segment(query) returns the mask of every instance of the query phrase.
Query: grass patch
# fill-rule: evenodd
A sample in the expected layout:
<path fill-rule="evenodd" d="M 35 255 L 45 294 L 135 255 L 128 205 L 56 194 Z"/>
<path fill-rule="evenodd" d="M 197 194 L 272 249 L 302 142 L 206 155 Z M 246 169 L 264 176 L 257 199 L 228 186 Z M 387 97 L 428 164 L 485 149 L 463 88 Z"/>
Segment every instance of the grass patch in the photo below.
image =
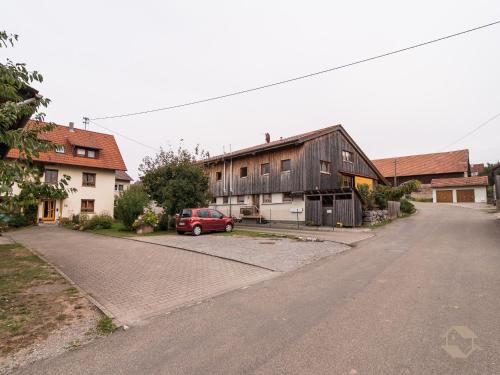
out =
<path fill-rule="evenodd" d="M 103 317 L 99 322 L 97 326 L 97 329 L 100 334 L 106 335 L 114 332 L 118 328 L 114 323 L 112 319 L 108 317 Z"/>
<path fill-rule="evenodd" d="M 73 305 L 74 296 L 79 292 L 64 287 L 67 283 L 53 268 L 27 249 L 17 244 L 0 245 L 0 344 L 0 357 L 16 351 L 48 336 L 50 332 L 64 325 L 73 318 L 66 310 Z"/>

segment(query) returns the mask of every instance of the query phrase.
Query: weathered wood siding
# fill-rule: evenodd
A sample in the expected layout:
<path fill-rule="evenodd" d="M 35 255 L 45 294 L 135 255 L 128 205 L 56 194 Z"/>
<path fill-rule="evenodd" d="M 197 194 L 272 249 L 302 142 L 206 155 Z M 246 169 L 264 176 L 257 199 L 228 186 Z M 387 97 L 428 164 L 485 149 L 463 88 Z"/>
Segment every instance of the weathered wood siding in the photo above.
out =
<path fill-rule="evenodd" d="M 284 149 L 259 153 L 250 157 L 233 158 L 233 172 L 232 195 L 263 194 L 268 193 L 318 191 L 330 191 L 340 188 L 340 173 L 368 177 L 377 180 L 376 172 L 372 169 L 341 132 L 337 131 Z M 224 178 L 220 181 L 216 181 L 216 172 L 224 173 L 224 162 L 219 162 L 206 167 L 210 180 L 211 193 L 215 196 L 229 195 L 231 161 L 226 160 L 226 181 L 224 190 Z M 331 162 L 331 174 L 320 173 L 320 160 Z M 281 160 L 291 159 L 291 172 L 281 172 Z M 342 150 L 353 152 L 353 162 L 343 162 L 342 157 Z M 270 163 L 270 175 L 261 175 L 261 165 L 265 163 Z M 247 177 L 240 178 L 240 168 L 247 166 Z"/>
<path fill-rule="evenodd" d="M 304 190 L 309 191 L 318 191 L 330 190 L 339 188 L 340 180 L 339 172 L 352 175 L 356 175 L 378 179 L 376 173 L 368 164 L 343 135 L 339 132 L 334 132 L 306 142 L 304 146 L 304 157 L 305 173 Z M 331 174 L 325 174 L 320 172 L 320 160 L 331 162 L 332 169 Z M 342 159 L 342 150 L 353 152 L 353 162 L 344 162 Z"/>
<path fill-rule="evenodd" d="M 258 154 L 251 157 L 233 159 L 232 165 L 233 171 L 232 195 L 260 194 L 286 192 L 299 192 L 303 190 L 302 188 L 304 176 L 304 170 L 302 153 L 303 147 L 300 145 L 290 148 Z M 222 162 L 210 166 L 206 168 L 210 181 L 211 192 L 215 196 L 229 195 L 231 161 L 226 160 L 226 193 L 224 193 L 224 178 L 220 181 L 216 181 L 216 172 L 224 173 L 224 163 Z M 281 172 L 281 160 L 291 159 L 291 170 L 287 172 Z M 270 163 L 270 173 L 267 175 L 261 175 L 261 164 Z M 243 167 L 247 167 L 247 177 L 240 178 L 240 170 Z"/>

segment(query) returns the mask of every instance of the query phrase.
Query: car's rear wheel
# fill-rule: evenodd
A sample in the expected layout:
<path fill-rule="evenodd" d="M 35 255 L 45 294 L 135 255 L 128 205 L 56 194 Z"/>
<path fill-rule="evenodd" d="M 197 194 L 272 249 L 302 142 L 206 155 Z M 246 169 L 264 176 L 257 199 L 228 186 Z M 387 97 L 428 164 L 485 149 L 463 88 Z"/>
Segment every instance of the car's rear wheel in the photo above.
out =
<path fill-rule="evenodd" d="M 202 233 L 202 231 L 201 226 L 197 225 L 193 228 L 192 234 L 193 232 L 193 235 L 198 236 Z"/>
<path fill-rule="evenodd" d="M 181 235 L 185 233 L 184 231 L 177 230 L 177 234 Z"/>
<path fill-rule="evenodd" d="M 226 224 L 225 229 L 226 232 L 231 232 L 233 229 L 233 225 L 229 223 L 230 224 Z"/>

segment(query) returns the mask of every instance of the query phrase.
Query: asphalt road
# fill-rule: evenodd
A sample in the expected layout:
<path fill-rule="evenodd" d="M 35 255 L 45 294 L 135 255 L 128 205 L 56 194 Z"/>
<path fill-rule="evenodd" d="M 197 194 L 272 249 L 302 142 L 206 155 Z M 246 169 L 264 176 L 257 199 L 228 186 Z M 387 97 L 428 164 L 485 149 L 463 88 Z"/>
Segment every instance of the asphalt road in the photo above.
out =
<path fill-rule="evenodd" d="M 22 373 L 55 374 L 81 373 L 89 374 L 351 374 L 500 374 L 500 221 L 490 214 L 471 209 L 427 204 L 414 216 L 400 220 L 381 229 L 376 237 L 361 242 L 353 249 L 248 288 L 231 292 L 198 305 L 149 320 L 147 325 L 116 333 L 82 348 L 25 368 Z M 481 350 L 475 350 L 465 358 L 452 358 L 442 347 L 445 343 L 443 336 L 451 326 L 466 326 L 478 336 L 474 343 Z M 449 336 L 449 343 L 459 345 L 463 354 L 471 342 L 455 334 Z"/>

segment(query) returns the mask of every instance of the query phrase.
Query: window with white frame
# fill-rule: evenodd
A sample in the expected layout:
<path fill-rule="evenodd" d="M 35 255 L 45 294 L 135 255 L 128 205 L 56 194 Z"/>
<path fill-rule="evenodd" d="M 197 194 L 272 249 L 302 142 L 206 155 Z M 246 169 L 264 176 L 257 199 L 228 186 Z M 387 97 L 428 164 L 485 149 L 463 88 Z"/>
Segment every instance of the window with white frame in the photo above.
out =
<path fill-rule="evenodd" d="M 55 150 L 56 153 L 64 153 L 65 151 L 64 146 L 62 145 L 56 145 Z"/>
<path fill-rule="evenodd" d="M 345 162 L 353 162 L 353 153 L 349 151 L 345 150 L 343 150 L 342 153 L 342 160 Z"/>
<path fill-rule="evenodd" d="M 272 203 L 272 194 L 263 194 L 263 203 Z"/>
<path fill-rule="evenodd" d="M 293 202 L 291 201 L 293 200 L 291 192 L 286 192 L 284 193 L 283 194 L 282 201 L 285 203 L 289 202 Z"/>
<path fill-rule="evenodd" d="M 331 174 L 331 164 L 329 161 L 321 160 L 320 163 L 320 172 L 324 174 Z"/>

